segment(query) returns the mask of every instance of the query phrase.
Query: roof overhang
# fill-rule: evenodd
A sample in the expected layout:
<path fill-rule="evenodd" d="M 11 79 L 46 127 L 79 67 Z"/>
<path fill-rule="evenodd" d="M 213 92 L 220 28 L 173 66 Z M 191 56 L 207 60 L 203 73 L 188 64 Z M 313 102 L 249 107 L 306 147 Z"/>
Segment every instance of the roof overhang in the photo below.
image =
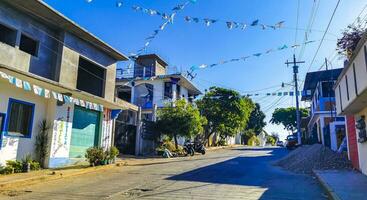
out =
<path fill-rule="evenodd" d="M 75 98 L 81 99 L 85 101 L 91 101 L 89 102 L 100 104 L 107 108 L 112 109 L 118 109 L 138 111 L 138 107 L 125 101 L 121 100 L 114 100 L 117 102 L 112 102 L 105 99 L 101 97 L 96 96 L 89 93 L 74 89 L 64 86 L 57 82 L 29 73 L 25 72 L 9 67 L 0 64 L 0 70 L 10 75 L 25 81 L 27 81 L 38 86 L 57 92 L 63 94 L 67 94 Z"/>
<path fill-rule="evenodd" d="M 48 24 L 52 27 L 66 31 L 71 33 L 75 35 L 106 53 L 118 61 L 128 60 L 128 57 L 118 51 L 85 29 L 81 27 L 73 21 L 68 18 L 41 0 L 3 0 L 3 1 L 20 10 Z"/>

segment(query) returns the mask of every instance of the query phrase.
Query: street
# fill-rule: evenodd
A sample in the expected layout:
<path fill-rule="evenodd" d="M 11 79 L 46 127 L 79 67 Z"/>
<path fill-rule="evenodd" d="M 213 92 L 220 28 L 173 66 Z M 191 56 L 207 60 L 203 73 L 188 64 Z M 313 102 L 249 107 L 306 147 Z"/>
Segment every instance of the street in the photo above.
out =
<path fill-rule="evenodd" d="M 20 189 L 16 192 L 11 192 L 16 196 L 0 196 L 0 199 L 121 199 L 265 199 L 327 199 L 319 184 L 310 176 L 294 174 L 280 169 L 271 165 L 271 162 L 284 156 L 288 151 L 283 148 L 249 148 L 241 147 L 239 148 L 223 149 L 210 151 L 205 155 L 197 155 L 193 157 L 181 158 L 174 158 L 169 162 L 147 163 L 137 166 L 129 166 L 117 167 L 110 170 L 39 184 Z"/>

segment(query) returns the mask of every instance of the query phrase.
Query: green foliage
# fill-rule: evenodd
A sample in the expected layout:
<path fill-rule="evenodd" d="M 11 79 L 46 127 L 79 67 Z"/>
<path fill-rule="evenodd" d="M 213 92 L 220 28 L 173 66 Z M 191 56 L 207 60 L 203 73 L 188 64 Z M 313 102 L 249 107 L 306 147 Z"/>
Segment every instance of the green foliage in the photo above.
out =
<path fill-rule="evenodd" d="M 30 163 L 32 162 L 32 158 L 31 154 L 26 154 L 21 160 L 22 165 L 23 164 Z"/>
<path fill-rule="evenodd" d="M 175 105 L 170 105 L 158 111 L 158 120 L 147 127 L 149 129 L 157 135 L 165 135 L 175 139 L 176 148 L 178 147 L 177 142 L 177 137 L 179 136 L 187 138 L 191 138 L 203 132 L 203 127 L 206 123 L 206 119 L 200 116 L 199 110 L 195 107 L 182 99 L 175 102 Z"/>
<path fill-rule="evenodd" d="M 43 119 L 38 125 L 39 131 L 38 135 L 36 137 L 35 147 L 36 157 L 38 161 L 41 165 L 44 165 L 46 157 L 47 157 L 49 149 L 49 143 L 48 145 L 49 137 L 49 131 L 51 127 L 48 123 L 47 120 Z"/>
<path fill-rule="evenodd" d="M 260 145 L 260 141 L 254 134 L 248 141 L 247 145 L 252 146 L 259 146 Z"/>
<path fill-rule="evenodd" d="M 282 124 L 286 130 L 288 130 L 294 132 L 296 129 L 296 108 L 294 107 L 291 107 L 287 108 L 276 108 L 272 115 L 270 122 L 277 125 Z M 300 108 L 300 111 L 301 117 L 307 117 L 308 115 L 308 110 L 303 108 Z"/>
<path fill-rule="evenodd" d="M 274 146 L 275 146 L 276 140 L 274 137 L 270 136 L 267 137 L 267 142 L 266 143 L 271 145 Z"/>
<path fill-rule="evenodd" d="M 255 131 L 251 129 L 248 129 L 242 132 L 242 139 L 244 144 L 248 144 L 249 139 L 256 135 Z"/>
<path fill-rule="evenodd" d="M 91 147 L 87 149 L 85 156 L 88 161 L 89 162 L 91 166 L 96 166 L 100 164 L 105 158 L 105 153 L 101 147 Z"/>
<path fill-rule="evenodd" d="M 113 146 L 110 148 L 109 155 L 109 157 L 112 159 L 116 158 L 119 154 L 119 149 L 118 151 L 117 147 Z"/>
<path fill-rule="evenodd" d="M 214 133 L 218 133 L 222 139 L 228 136 L 233 136 L 235 135 L 245 128 L 249 119 L 251 111 L 253 110 L 253 104 L 248 98 L 244 98 L 236 91 L 223 88 L 216 87 L 212 87 L 204 96 L 204 97 L 196 102 L 202 115 L 206 118 L 208 122 L 205 128 L 205 135 L 207 140 Z"/>
<path fill-rule="evenodd" d="M 254 108 L 252 111 L 250 115 L 249 120 L 246 127 L 247 130 L 251 129 L 256 135 L 259 135 L 263 129 L 266 125 L 266 122 L 264 121 L 266 116 L 265 115 L 261 110 L 260 105 L 257 103 L 254 104 Z M 253 103 L 252 100 L 251 103 Z"/>
<path fill-rule="evenodd" d="M 23 171 L 23 167 L 22 162 L 18 161 L 14 160 L 16 161 L 11 160 L 7 160 L 6 163 L 6 167 L 12 168 L 14 173 L 21 173 Z M 9 168 L 8 170 L 10 170 Z"/>
<path fill-rule="evenodd" d="M 30 164 L 30 168 L 32 171 L 36 171 L 41 169 L 41 166 L 39 162 L 35 161 L 31 161 Z"/>
<path fill-rule="evenodd" d="M 9 166 L 4 166 L 6 167 L 0 167 L 0 174 L 4 174 L 5 175 L 14 173 L 14 171 L 15 171 L 13 167 Z"/>

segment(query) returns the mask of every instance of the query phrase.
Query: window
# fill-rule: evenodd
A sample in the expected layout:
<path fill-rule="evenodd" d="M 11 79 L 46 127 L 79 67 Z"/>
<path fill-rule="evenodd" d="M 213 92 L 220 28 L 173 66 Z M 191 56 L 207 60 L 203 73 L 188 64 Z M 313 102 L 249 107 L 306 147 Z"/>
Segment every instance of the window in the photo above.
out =
<path fill-rule="evenodd" d="M 38 54 L 38 42 L 35 40 L 23 34 L 21 34 L 20 45 L 19 44 L 19 49 L 34 56 L 37 56 Z"/>
<path fill-rule="evenodd" d="M 365 45 L 364 48 L 364 55 L 365 59 L 366 71 L 367 69 L 367 49 Z"/>
<path fill-rule="evenodd" d="M 5 114 L 1 113 L 0 114 L 0 137 L 1 139 L 1 134 L 4 128 Z"/>
<path fill-rule="evenodd" d="M 349 92 L 348 79 L 347 75 L 345 75 L 346 88 L 347 96 L 347 100 L 349 100 Z"/>
<path fill-rule="evenodd" d="M 2 42 L 9 45 L 14 47 L 16 43 L 17 31 L 0 24 L 0 42 Z"/>
<path fill-rule="evenodd" d="M 341 89 L 340 85 L 338 86 L 339 94 L 340 108 L 341 111 L 343 111 L 342 99 L 341 94 Z"/>
<path fill-rule="evenodd" d="M 322 97 L 335 97 L 335 93 L 333 89 L 334 82 L 322 82 Z"/>
<path fill-rule="evenodd" d="M 79 59 L 78 75 L 77 80 L 77 89 L 81 90 L 100 97 L 104 97 L 105 77 L 106 70 L 103 67 L 91 62 L 81 57 Z"/>
<path fill-rule="evenodd" d="M 34 109 L 35 105 L 31 103 L 21 101 L 13 99 L 9 99 L 7 118 L 6 127 L 7 135 L 13 136 L 17 136 L 30 138 L 31 136 L 33 119 L 34 113 Z"/>
<path fill-rule="evenodd" d="M 353 69 L 354 83 L 354 87 L 356 96 L 358 96 L 358 94 L 357 81 L 356 76 L 355 63 L 353 63 Z"/>
<path fill-rule="evenodd" d="M 181 99 L 180 95 L 181 91 L 181 89 L 180 85 L 177 84 L 176 87 L 176 98 L 177 100 Z"/>
<path fill-rule="evenodd" d="M 164 85 L 164 99 L 168 98 L 172 98 L 172 83 L 170 82 L 165 82 Z"/>

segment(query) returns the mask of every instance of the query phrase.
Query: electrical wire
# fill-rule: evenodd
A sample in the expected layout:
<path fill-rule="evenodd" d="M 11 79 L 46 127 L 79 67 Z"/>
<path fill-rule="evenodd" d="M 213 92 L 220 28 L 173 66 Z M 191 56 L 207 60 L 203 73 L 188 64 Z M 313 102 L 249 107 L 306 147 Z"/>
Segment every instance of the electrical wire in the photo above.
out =
<path fill-rule="evenodd" d="M 322 39 L 319 44 L 311 62 L 308 68 L 307 72 L 309 72 L 312 66 L 319 51 L 321 46 L 322 45 L 327 32 L 328 32 L 329 28 L 334 17 L 337 9 L 339 5 L 341 0 L 338 0 L 336 5 L 333 11 L 332 15 L 330 19 L 323 35 Z"/>

